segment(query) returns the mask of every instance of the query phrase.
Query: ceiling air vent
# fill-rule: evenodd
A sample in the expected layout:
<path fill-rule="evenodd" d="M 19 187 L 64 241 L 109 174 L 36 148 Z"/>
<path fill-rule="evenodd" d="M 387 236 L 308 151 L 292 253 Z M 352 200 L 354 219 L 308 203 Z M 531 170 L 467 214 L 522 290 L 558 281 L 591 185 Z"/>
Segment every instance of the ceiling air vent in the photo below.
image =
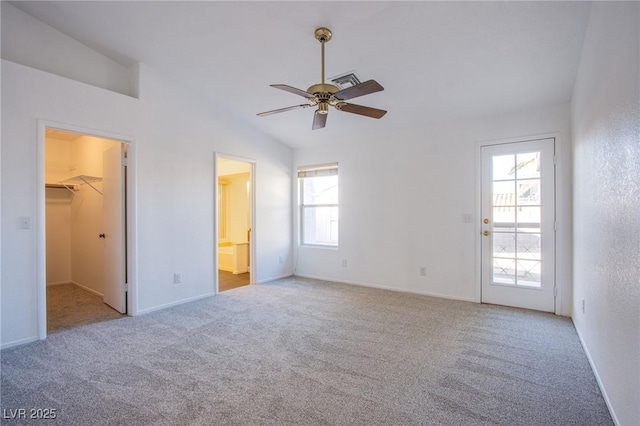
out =
<path fill-rule="evenodd" d="M 352 71 L 330 78 L 330 81 L 337 86 L 341 90 L 360 84 L 361 82 L 357 75 L 356 76 L 355 71 Z"/>

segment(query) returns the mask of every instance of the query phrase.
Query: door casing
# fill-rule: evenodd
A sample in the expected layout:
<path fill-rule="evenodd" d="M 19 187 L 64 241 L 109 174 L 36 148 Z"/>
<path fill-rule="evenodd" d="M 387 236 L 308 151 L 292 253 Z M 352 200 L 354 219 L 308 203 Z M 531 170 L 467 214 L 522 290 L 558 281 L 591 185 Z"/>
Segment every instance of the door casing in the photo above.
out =
<path fill-rule="evenodd" d="M 516 143 L 542 139 L 554 139 L 556 154 L 554 158 L 554 163 L 556 167 L 555 174 L 555 219 L 557 224 L 558 198 L 558 163 L 557 159 L 559 147 L 558 141 L 561 136 L 557 133 L 544 133 L 510 138 L 482 140 L 476 142 L 476 198 L 474 227 L 475 239 L 475 261 L 476 266 L 475 271 L 476 282 L 475 301 L 482 304 L 482 229 L 482 146 Z M 557 241 L 554 242 L 555 247 L 554 258 L 554 268 L 553 273 L 556 290 L 554 306 L 554 313 L 567 315 L 561 311 L 562 294 L 564 293 L 564 287 L 571 283 L 559 282 L 557 274 L 557 264 L 559 255 Z M 558 229 L 557 228 L 554 237 L 557 238 Z"/>
<path fill-rule="evenodd" d="M 127 281 L 128 285 L 127 300 L 127 313 L 132 316 L 137 314 L 137 267 L 136 208 L 135 137 L 104 130 L 92 129 L 67 123 L 62 123 L 46 120 L 37 120 L 37 147 L 36 151 L 37 171 L 36 236 L 36 252 L 37 309 L 38 338 L 42 340 L 46 339 L 47 333 L 46 275 L 46 215 L 45 192 L 45 129 L 52 129 L 119 141 L 127 144 L 126 218 Z"/>
<path fill-rule="evenodd" d="M 214 180 L 213 184 L 214 188 L 214 233 L 213 237 L 214 255 L 213 269 L 214 275 L 214 293 L 219 294 L 218 253 L 218 243 L 219 239 L 218 224 L 218 180 L 219 176 L 218 159 L 224 159 L 251 164 L 250 175 L 250 229 L 251 227 L 249 246 L 250 284 L 255 284 L 257 275 L 255 235 L 256 231 L 256 161 L 253 159 L 218 152 L 214 152 Z"/>

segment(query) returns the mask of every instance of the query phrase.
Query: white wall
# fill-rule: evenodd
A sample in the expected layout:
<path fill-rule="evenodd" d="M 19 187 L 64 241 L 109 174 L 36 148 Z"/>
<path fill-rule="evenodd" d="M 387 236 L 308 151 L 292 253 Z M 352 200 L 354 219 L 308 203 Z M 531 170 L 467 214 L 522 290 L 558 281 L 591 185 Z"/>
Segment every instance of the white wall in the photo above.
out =
<path fill-rule="evenodd" d="M 39 187 L 38 174 L 44 171 L 44 146 L 39 152 L 37 119 L 43 119 L 53 122 L 71 124 L 101 131 L 132 135 L 136 134 L 136 117 L 138 113 L 138 100 L 3 60 L 1 65 L 2 89 L 2 127 L 1 132 L 2 166 L 2 210 L 1 214 L 2 240 L 2 279 L 0 289 L 2 293 L 2 345 L 6 346 L 36 339 L 38 335 L 39 234 L 44 232 L 38 220 L 40 216 L 44 219 L 44 211 L 40 211 L 38 195 L 45 190 Z M 32 229 L 19 229 L 18 217 L 31 217 Z"/>
<path fill-rule="evenodd" d="M 339 162 L 340 195 L 339 250 L 299 247 L 295 274 L 473 301 L 478 300 L 477 257 L 479 230 L 477 192 L 478 142 L 557 133 L 558 169 L 557 183 L 558 215 L 557 279 L 560 290 L 558 312 L 569 316 L 571 307 L 570 192 L 570 131 L 569 106 L 564 104 L 524 111 L 507 116 L 444 124 L 432 128 L 419 127 L 404 129 L 396 134 L 374 140 L 347 141 L 296 150 L 294 154 L 294 166 Z M 463 223 L 464 213 L 473 213 L 475 224 Z M 427 277 L 418 276 L 421 265 L 427 268 Z M 347 268 L 341 266 L 341 259 L 347 259 Z"/>
<path fill-rule="evenodd" d="M 2 58 L 48 72 L 127 95 L 135 95 L 136 91 L 134 75 L 135 71 L 134 67 L 128 68 L 112 60 L 23 12 L 7 2 L 2 1 L 0 6 L 2 34 L 1 41 L 1 50 Z"/>
<path fill-rule="evenodd" d="M 596 2 L 592 7 L 572 102 L 574 177 L 574 303 L 573 319 L 599 380 L 612 413 L 620 425 L 640 425 L 640 151 L 640 44 L 640 3 Z"/>
<path fill-rule="evenodd" d="M 46 189 L 46 281 L 47 285 L 58 284 L 62 284 L 71 282 L 71 210 L 72 194 L 66 189 L 57 189 Z"/>
<path fill-rule="evenodd" d="M 67 283 L 71 281 L 71 214 L 72 192 L 64 188 L 46 189 L 46 280 L 47 284 L 56 284 Z M 68 176 L 71 151 L 70 142 L 65 140 L 58 140 L 48 137 L 45 146 L 45 182 L 55 184 Z"/>
<path fill-rule="evenodd" d="M 41 119 L 133 138 L 131 145 L 131 178 L 136 184 L 131 205 L 136 217 L 131 238 L 135 239 L 137 256 L 133 261 L 136 302 L 133 313 L 141 313 L 214 294 L 214 170 L 215 152 L 253 159 L 256 163 L 256 227 L 254 234 L 258 256 L 254 265 L 256 283 L 291 274 L 291 209 L 292 155 L 291 150 L 216 108 L 196 94 L 185 92 L 180 87 L 145 65 L 140 65 L 140 100 L 3 60 L 1 72 L 2 80 L 2 181 L 11 183 L 2 185 L 1 199 L 2 265 L 2 328 L 1 345 L 5 347 L 38 339 L 38 237 L 41 232 L 37 219 L 40 215 L 38 193 L 45 193 L 38 185 L 38 170 L 44 167 L 44 146 L 38 158 L 37 120 Z M 19 228 L 19 217 L 31 217 L 33 228 L 26 230 Z M 183 273 L 183 285 L 173 285 L 173 272 Z M 279 265 L 278 256 L 283 256 L 285 262 Z"/>
<path fill-rule="evenodd" d="M 187 300 L 213 291 L 214 275 L 214 183 L 215 152 L 250 159 L 256 161 L 256 227 L 254 235 L 257 253 L 254 278 L 258 283 L 291 274 L 291 259 L 289 255 L 291 240 L 291 150 L 283 145 L 270 139 L 221 110 L 216 110 L 206 101 L 193 94 L 184 91 L 149 67 L 141 64 L 140 87 L 141 110 L 139 135 L 141 142 L 138 151 L 138 240 L 145 243 L 146 250 L 139 249 L 139 270 L 140 310 L 146 311 L 173 303 L 177 300 Z M 173 285 L 173 275 L 177 272 L 182 273 L 183 285 Z M 282 264 L 277 263 L 280 255 L 288 260 Z"/>

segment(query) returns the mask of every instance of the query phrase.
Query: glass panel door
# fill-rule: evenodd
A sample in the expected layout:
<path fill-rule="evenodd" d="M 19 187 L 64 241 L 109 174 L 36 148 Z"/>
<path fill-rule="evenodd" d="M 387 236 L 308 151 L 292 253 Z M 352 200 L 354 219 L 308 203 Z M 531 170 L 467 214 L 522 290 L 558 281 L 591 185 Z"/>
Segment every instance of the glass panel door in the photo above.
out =
<path fill-rule="evenodd" d="M 482 302 L 509 305 L 549 311 L 554 311 L 554 217 L 554 139 L 482 146 Z"/>

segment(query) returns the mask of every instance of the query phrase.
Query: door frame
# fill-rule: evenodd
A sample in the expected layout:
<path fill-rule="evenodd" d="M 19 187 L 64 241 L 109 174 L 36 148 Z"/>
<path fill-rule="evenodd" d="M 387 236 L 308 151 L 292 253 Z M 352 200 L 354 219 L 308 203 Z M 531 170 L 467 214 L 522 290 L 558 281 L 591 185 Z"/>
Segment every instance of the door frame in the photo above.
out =
<path fill-rule="evenodd" d="M 218 185 L 219 174 L 218 165 L 218 160 L 223 159 L 246 163 L 250 164 L 250 226 L 251 230 L 249 244 L 250 285 L 255 284 L 257 271 L 255 235 L 256 235 L 256 169 L 257 163 L 255 159 L 248 158 L 220 152 L 214 152 L 214 180 L 213 184 L 214 188 L 213 217 L 214 232 L 213 233 L 213 249 L 214 257 L 213 261 L 214 283 L 214 294 L 219 294 L 218 252 L 218 243 L 219 239 L 218 224 L 218 200 L 219 196 Z"/>
<path fill-rule="evenodd" d="M 127 163 L 126 202 L 126 227 L 125 231 L 127 256 L 127 315 L 133 316 L 137 315 L 137 258 L 136 205 L 137 201 L 136 192 L 136 168 L 135 137 L 103 130 L 99 130 L 71 124 L 39 119 L 37 123 L 37 145 L 36 150 L 37 172 L 36 183 L 37 187 L 36 224 L 37 265 L 36 270 L 37 291 L 38 335 L 41 340 L 46 339 L 47 333 L 46 271 L 46 206 L 45 183 L 45 133 L 46 129 L 58 130 L 117 141 L 127 144 Z"/>
<path fill-rule="evenodd" d="M 508 144 L 543 139 L 554 139 L 555 152 L 554 165 L 554 217 L 557 225 L 558 217 L 558 169 L 559 163 L 557 160 L 560 150 L 559 143 L 560 136 L 557 132 L 500 139 L 485 140 L 476 142 L 476 211 L 474 224 L 476 255 L 476 294 L 475 298 L 477 303 L 482 303 L 482 194 L 482 147 L 496 145 Z M 555 247 L 554 254 L 554 265 L 552 273 L 556 289 L 554 303 L 554 314 L 558 315 L 562 313 L 562 295 L 564 292 L 565 283 L 558 281 L 558 263 L 559 253 L 557 241 L 558 229 L 555 230 L 553 243 Z"/>

